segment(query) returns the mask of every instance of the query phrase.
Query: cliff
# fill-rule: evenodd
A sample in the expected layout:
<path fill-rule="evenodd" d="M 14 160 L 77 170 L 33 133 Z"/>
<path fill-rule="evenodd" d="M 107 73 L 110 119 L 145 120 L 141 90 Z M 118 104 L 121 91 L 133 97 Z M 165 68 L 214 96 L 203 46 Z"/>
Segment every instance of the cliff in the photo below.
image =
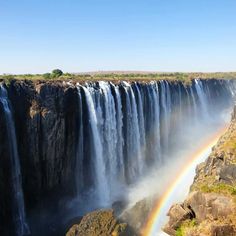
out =
<path fill-rule="evenodd" d="M 21 168 L 22 181 L 27 215 L 30 216 L 31 233 L 35 235 L 44 234 L 44 227 L 42 227 L 41 221 L 50 225 L 55 221 L 60 221 L 58 209 L 63 209 L 63 198 L 73 198 L 76 194 L 75 185 L 74 166 L 76 154 L 77 133 L 77 124 L 76 120 L 78 115 L 77 102 L 77 90 L 61 83 L 35 83 L 28 81 L 13 81 L 8 87 L 8 94 L 13 111 Z M 12 215 L 14 211 L 11 198 L 12 194 L 12 189 L 9 176 L 11 171 L 9 159 L 8 139 L 6 138 L 5 123 L 2 115 L 3 111 L 1 106 L 0 125 L 1 130 L 0 141 L 0 193 L 0 229 L 1 235 L 13 235 L 14 227 L 13 219 Z"/>
<path fill-rule="evenodd" d="M 205 162 L 200 164 L 196 169 L 196 175 L 187 198 L 183 203 L 173 205 L 168 213 L 169 221 L 165 226 L 163 230 L 169 235 L 188 236 L 236 236 L 236 109 L 235 107 L 232 117 L 232 121 L 227 131 L 220 139 Z"/>
<path fill-rule="evenodd" d="M 200 124 L 207 120 L 207 116 L 232 106 L 232 91 L 234 87 L 234 81 L 213 80 L 193 80 L 191 84 L 187 85 L 179 81 L 173 81 L 123 82 L 93 82 L 76 85 L 75 82 L 14 80 L 6 81 L 3 86 L 7 93 L 3 101 L 10 103 L 10 111 L 4 109 L 4 103 L 0 100 L 0 227 L 0 235 L 16 235 L 19 214 L 14 210 L 21 205 L 21 212 L 25 211 L 26 219 L 32 235 L 62 235 L 66 227 L 64 227 L 71 211 L 78 217 L 89 211 L 112 204 L 121 194 L 125 198 L 123 190 L 133 183 L 154 165 L 160 166 L 176 144 L 180 145 L 182 140 L 179 134 L 183 123 L 187 122 L 192 125 Z M 20 167 L 15 177 L 12 173 L 16 165 L 11 162 L 12 156 L 10 144 L 13 139 L 16 144 L 17 157 Z M 7 127 L 8 122 L 4 116 L 5 112 L 10 112 L 12 119 L 12 129 L 16 137 L 10 137 Z M 14 188 L 14 181 L 21 185 L 21 194 L 24 198 L 24 205 L 14 200 L 18 192 Z M 131 221 L 133 228 L 138 229 L 142 226 Z M 131 218 L 127 212 L 123 215 L 125 220 Z M 137 210 L 141 216 L 142 209 L 137 205 Z"/>

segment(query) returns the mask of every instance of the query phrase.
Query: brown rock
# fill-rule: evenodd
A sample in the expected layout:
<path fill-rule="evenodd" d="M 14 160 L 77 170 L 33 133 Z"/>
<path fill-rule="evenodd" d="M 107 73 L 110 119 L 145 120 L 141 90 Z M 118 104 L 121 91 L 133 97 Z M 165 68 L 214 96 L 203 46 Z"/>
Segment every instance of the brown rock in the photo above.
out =
<path fill-rule="evenodd" d="M 236 236 L 236 231 L 234 226 L 232 225 L 212 225 L 211 230 L 211 236 Z"/>
<path fill-rule="evenodd" d="M 236 183 L 236 165 L 232 164 L 230 165 L 224 166 L 220 171 L 219 177 L 220 175 L 220 180 L 228 184 L 233 185 Z"/>
<path fill-rule="evenodd" d="M 234 204 L 231 198 L 219 194 L 213 193 L 204 193 L 197 191 L 193 191 L 195 192 L 190 193 L 184 204 L 192 209 L 195 215 L 198 222 L 202 222 L 203 220 L 210 219 L 217 219 L 226 217 L 233 212 Z"/>
<path fill-rule="evenodd" d="M 123 236 L 128 235 L 132 236 L 133 235 L 128 232 L 130 232 L 128 229 L 128 225 L 124 223 L 119 224 L 113 213 L 113 210 L 100 210 L 89 213 L 83 217 L 80 223 L 80 224 L 73 225 L 67 233 L 66 236 Z"/>
<path fill-rule="evenodd" d="M 190 209 L 182 207 L 184 206 L 180 204 L 174 204 L 170 209 L 167 215 L 170 217 L 169 220 L 169 222 L 164 226 L 163 231 L 170 235 L 174 235 L 176 234 L 176 230 L 180 227 L 183 222 L 184 221 L 188 219 L 192 219 L 194 216 Z"/>

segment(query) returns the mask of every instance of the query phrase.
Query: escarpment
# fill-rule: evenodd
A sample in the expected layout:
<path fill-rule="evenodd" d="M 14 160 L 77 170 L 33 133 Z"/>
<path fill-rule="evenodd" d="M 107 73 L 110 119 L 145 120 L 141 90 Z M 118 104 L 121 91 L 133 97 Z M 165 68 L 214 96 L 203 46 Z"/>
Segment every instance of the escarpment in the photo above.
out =
<path fill-rule="evenodd" d="M 152 81 L 143 83 L 133 82 L 124 82 L 114 83 L 101 81 L 76 84 L 72 82 L 54 81 L 30 81 L 12 80 L 9 85 L 1 81 L 0 94 L 0 221 L 0 235 L 24 235 L 24 231 L 31 235 L 64 235 L 67 222 L 74 217 L 80 217 L 91 211 L 105 207 L 111 207 L 113 203 L 126 197 L 126 189 L 148 173 L 151 168 L 161 168 L 179 147 L 184 146 L 188 138 L 183 135 L 193 127 L 202 127 L 215 124 L 212 118 L 217 114 L 232 107 L 235 85 L 233 81 L 213 80 L 193 80 L 191 84 L 187 85 L 179 81 Z M 228 183 L 233 183 L 235 174 L 233 162 L 215 176 Z M 18 195 L 22 195 L 23 201 L 16 201 Z M 129 219 L 131 213 L 127 212 L 123 217 Z M 219 156 L 219 166 L 224 160 Z M 142 216 L 137 205 L 138 215 Z M 136 228 L 141 228 L 141 223 Z"/>
<path fill-rule="evenodd" d="M 36 85 L 30 82 L 17 81 L 9 86 L 8 92 L 11 105 L 14 110 L 15 129 L 17 134 L 18 152 L 20 157 L 22 181 L 27 212 L 31 215 L 34 226 L 40 228 L 35 230 L 41 232 L 40 220 L 46 221 L 40 217 L 47 212 L 49 221 L 57 215 L 57 209 L 63 209 L 63 198 L 71 198 L 75 196 L 75 160 L 77 148 L 78 129 L 76 120 L 78 116 L 77 95 L 77 90 L 74 88 L 62 86 L 62 84 L 44 83 Z M 8 157 L 6 141 L 5 132 L 1 132 L 1 160 L 7 161 Z M 7 166 L 2 162 L 3 173 L 6 172 L 1 184 L 5 183 L 9 175 L 6 170 Z M 12 208 L 10 201 L 2 206 L 1 212 L 9 211 Z M 0 191 L 4 193 L 10 188 L 6 185 Z M 5 221 L 8 223 L 12 221 L 9 219 Z M 6 220 L 5 216 L 0 219 Z M 0 122 L 2 126 L 5 122 Z M 5 227 L 4 223 L 0 225 Z M 3 198 L 8 200 L 8 197 Z"/>
<path fill-rule="evenodd" d="M 178 235 L 176 234 L 191 236 L 199 235 L 204 236 L 235 236 L 236 234 L 236 163 L 236 107 L 234 110 L 231 123 L 227 131 L 220 139 L 217 144 L 212 150 L 212 152 L 205 162 L 200 164 L 196 169 L 196 175 L 188 196 L 184 202 L 180 204 L 176 204 L 172 206 L 168 213 L 169 221 L 165 226 L 163 230 L 170 235 Z"/>

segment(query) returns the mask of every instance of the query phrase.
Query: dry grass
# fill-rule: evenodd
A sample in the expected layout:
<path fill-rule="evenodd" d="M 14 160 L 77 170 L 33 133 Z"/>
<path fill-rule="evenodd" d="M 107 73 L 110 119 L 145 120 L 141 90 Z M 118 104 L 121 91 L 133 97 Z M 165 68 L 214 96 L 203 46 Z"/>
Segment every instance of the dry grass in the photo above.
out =
<path fill-rule="evenodd" d="M 58 78 L 51 78 L 53 79 L 48 78 L 48 74 L 33 74 L 11 75 L 0 75 L 0 79 L 8 80 L 15 79 L 26 80 L 24 79 L 31 80 L 62 80 L 69 81 L 67 80 L 84 81 L 97 81 L 101 80 L 110 81 L 118 81 L 122 80 L 129 81 L 139 81 L 143 82 L 153 80 L 176 80 L 185 82 L 190 83 L 192 79 L 236 79 L 236 72 L 222 73 L 182 73 L 178 72 L 174 73 L 159 73 L 137 72 L 102 72 L 98 73 L 75 74 L 65 73 Z"/>

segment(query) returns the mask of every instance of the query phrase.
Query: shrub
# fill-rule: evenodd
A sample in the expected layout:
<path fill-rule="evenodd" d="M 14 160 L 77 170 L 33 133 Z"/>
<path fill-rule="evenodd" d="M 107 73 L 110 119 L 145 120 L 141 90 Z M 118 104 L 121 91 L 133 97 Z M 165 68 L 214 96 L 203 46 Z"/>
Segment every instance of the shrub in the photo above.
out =
<path fill-rule="evenodd" d="M 178 228 L 175 235 L 178 236 L 183 236 L 183 233 L 181 228 Z"/>
<path fill-rule="evenodd" d="M 63 74 L 62 70 L 58 69 L 54 69 L 51 74 L 53 78 L 57 78 L 63 75 Z"/>
<path fill-rule="evenodd" d="M 51 74 L 49 73 L 45 73 L 44 75 L 43 73 L 43 78 L 46 79 L 50 79 L 51 78 Z"/>

